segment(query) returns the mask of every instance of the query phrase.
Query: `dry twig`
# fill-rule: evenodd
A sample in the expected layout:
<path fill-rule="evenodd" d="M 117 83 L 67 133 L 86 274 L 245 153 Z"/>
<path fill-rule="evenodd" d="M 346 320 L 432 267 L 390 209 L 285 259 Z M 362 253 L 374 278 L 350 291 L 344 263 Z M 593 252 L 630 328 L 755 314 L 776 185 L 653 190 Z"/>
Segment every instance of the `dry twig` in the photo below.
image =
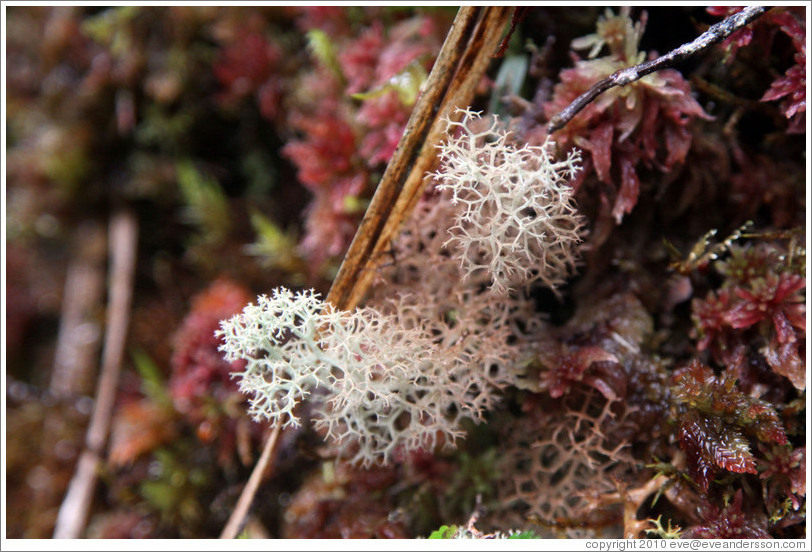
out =
<path fill-rule="evenodd" d="M 119 211 L 111 218 L 109 233 L 109 252 L 110 258 L 109 293 L 103 353 L 94 409 L 87 432 L 85 449 L 80 456 L 77 467 L 59 511 L 53 538 L 80 538 L 86 525 L 98 471 L 109 431 L 129 321 L 136 259 L 138 224 L 134 215 L 128 211 Z"/>
<path fill-rule="evenodd" d="M 103 311 L 107 252 L 107 233 L 103 223 L 96 221 L 86 221 L 78 227 L 71 241 L 71 249 L 74 253 L 67 267 L 63 290 L 59 327 L 49 385 L 45 395 L 49 400 L 70 403 L 92 395 L 97 377 L 101 344 L 101 326 L 100 315 Z M 39 486 L 34 489 L 30 506 L 32 525 L 47 526 L 47 531 L 52 532 L 55 513 L 66 489 L 67 483 L 55 478 L 54 485 Z M 66 436 L 66 419 L 62 416 L 51 416 L 44 418 L 40 443 L 42 466 L 52 473 L 60 472 L 65 461 L 54 454 L 54 445 Z"/>
<path fill-rule="evenodd" d="M 608 77 L 600 81 L 578 97 L 568 106 L 553 117 L 548 124 L 547 131 L 551 133 L 563 127 L 576 115 L 599 95 L 607 90 L 616 86 L 625 86 L 653 72 L 673 66 L 687 58 L 703 51 L 712 45 L 721 41 L 737 30 L 761 16 L 767 9 L 762 6 L 749 6 L 720 22 L 715 24 L 692 42 L 685 44 L 658 58 L 630 67 L 619 70 Z"/>
<path fill-rule="evenodd" d="M 79 227 L 73 244 L 78 253 L 68 266 L 64 288 L 60 323 L 49 390 L 56 397 L 68 398 L 92 393 L 98 352 L 98 326 L 96 316 L 101 310 L 104 298 L 104 271 L 106 238 L 103 225 L 96 222 L 89 222 Z"/>
<path fill-rule="evenodd" d="M 280 425 L 276 424 L 273 428 L 255 468 L 252 473 L 239 499 L 237 504 L 220 536 L 220 539 L 232 539 L 236 537 L 248 512 L 254 497 L 263 479 L 268 476 L 273 467 L 272 460 L 275 456 L 276 446 L 280 432 Z"/>

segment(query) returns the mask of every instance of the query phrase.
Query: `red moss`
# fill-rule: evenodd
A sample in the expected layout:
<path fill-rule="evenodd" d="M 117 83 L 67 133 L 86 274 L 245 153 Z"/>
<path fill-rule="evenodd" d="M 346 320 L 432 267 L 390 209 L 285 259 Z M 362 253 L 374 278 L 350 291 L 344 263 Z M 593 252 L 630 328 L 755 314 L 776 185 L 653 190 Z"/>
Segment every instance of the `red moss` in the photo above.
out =
<path fill-rule="evenodd" d="M 549 373 L 549 392 L 551 397 L 557 398 L 570 391 L 571 384 L 582 381 L 586 384 L 597 389 L 605 397 L 610 400 L 615 400 L 619 395 L 625 395 L 625 375 L 617 357 L 601 348 L 597 347 L 583 347 L 565 353 L 560 357 L 560 361 L 556 369 Z"/>
<path fill-rule="evenodd" d="M 235 42 L 223 48 L 213 66 L 213 71 L 216 78 L 227 89 L 220 98 L 224 101 L 232 102 L 243 98 L 257 91 L 271 76 L 282 54 L 279 49 L 270 43 L 260 33 L 251 33 L 244 35 L 237 35 Z"/>
<path fill-rule="evenodd" d="M 243 369 L 243 362 L 228 363 L 224 360 L 221 353 L 218 349 L 222 341 L 214 335 L 221 321 L 239 312 L 252 299 L 246 289 L 228 280 L 217 280 L 204 291 L 193 299 L 191 309 L 174 338 L 175 347 L 171 362 L 173 371 L 169 386 L 176 408 L 183 413 L 191 413 L 200 406 L 199 399 L 204 397 L 221 398 L 219 395 L 237 392 L 237 386 L 230 377 L 231 372 Z"/>
<path fill-rule="evenodd" d="M 781 261 L 779 252 L 772 246 L 762 243 L 758 243 L 746 246 L 732 245 L 729 249 L 730 256 L 713 264 L 715 268 L 725 279 L 722 285 L 727 288 L 739 286 L 747 286 L 756 279 L 766 277 L 773 266 L 777 266 Z"/>
<path fill-rule="evenodd" d="M 602 201 L 618 224 L 635 207 L 640 191 L 639 169 L 644 166 L 667 172 L 685 159 L 693 139 L 692 122 L 698 118 L 710 119 L 692 96 L 690 85 L 678 71 L 667 69 L 639 80 L 627 86 L 610 89 L 589 105 L 562 129 L 553 136 L 563 147 L 578 146 L 587 152 L 579 181 L 584 179 L 593 169 L 604 185 L 599 188 Z M 551 100 L 544 106 L 545 114 L 550 117 L 559 112 L 593 85 L 618 70 L 643 61 L 636 50 L 645 21 L 633 27 L 627 14 L 609 16 L 599 22 L 597 34 L 579 39 L 583 46 L 604 43 L 609 46 L 610 54 L 598 59 L 577 61 L 575 68 L 563 70 Z"/>
<path fill-rule="evenodd" d="M 381 52 L 385 46 L 384 29 L 380 21 L 375 21 L 372 25 L 362 31 L 358 38 L 348 44 L 341 52 L 338 57 L 342 72 L 347 80 L 347 87 L 346 92 L 351 94 L 366 91 L 376 82 L 376 65 Z"/>
<path fill-rule="evenodd" d="M 774 446 L 765 451 L 765 460 L 759 464 L 760 472 L 759 477 L 766 482 L 766 500 L 769 507 L 774 510 L 779 508 L 787 498 L 791 503 L 793 510 L 798 511 L 805 502 L 806 488 L 806 448 L 802 447 L 794 449 L 788 445 Z"/>
<path fill-rule="evenodd" d="M 289 14 L 296 16 L 296 25 L 301 31 L 305 32 L 315 29 L 321 30 L 332 36 L 339 36 L 348 34 L 352 31 L 348 18 L 348 10 L 343 6 L 290 6 L 285 8 Z"/>
<path fill-rule="evenodd" d="M 289 114 L 287 125 L 301 137 L 289 142 L 281 151 L 297 167 L 299 181 L 315 195 L 306 215 L 306 229 L 301 248 L 315 272 L 329 259 L 340 257 L 353 237 L 364 201 L 375 186 L 375 175 L 381 173 L 392 156 L 413 107 L 393 89 L 391 80 L 415 62 L 428 71 L 439 48 L 444 26 L 440 17 L 415 16 L 387 26 L 378 20 L 362 21 L 354 32 L 348 32 L 346 8 L 337 13 L 319 8 L 304 9 L 298 22 L 305 28 L 322 30 L 337 64 L 326 64 L 316 57 L 312 71 L 297 80 L 286 103 Z M 409 83 L 417 90 L 421 82 Z"/>
<path fill-rule="evenodd" d="M 741 489 L 736 492 L 731 502 L 721 507 L 716 503 L 704 502 L 700 510 L 703 521 L 682 533 L 682 538 L 699 538 L 732 539 L 755 538 L 763 539 L 772 538 L 767 529 L 767 519 L 763 513 L 743 511 L 743 494 Z"/>
<path fill-rule="evenodd" d="M 317 192 L 321 187 L 329 188 L 337 178 L 355 170 L 356 141 L 352 126 L 342 118 L 333 104 L 311 116 L 295 113 L 290 116 L 290 123 L 292 127 L 303 134 L 304 139 L 291 141 L 283 148 L 282 153 L 294 163 L 298 170 L 297 175 L 300 182 L 312 191 Z"/>
<path fill-rule="evenodd" d="M 805 389 L 806 383 L 806 364 L 800 342 L 789 342 L 781 345 L 776 348 L 769 346 L 764 347 L 761 351 L 767 363 L 774 372 L 779 375 L 788 378 L 795 388 L 799 390 Z"/>
<path fill-rule="evenodd" d="M 409 117 L 409 111 L 404 108 L 395 91 L 389 91 L 377 98 L 372 98 L 364 102 L 358 112 L 358 120 L 370 129 L 361 140 L 359 151 L 360 155 L 372 165 L 385 164 L 392 157 Z"/>
<path fill-rule="evenodd" d="M 730 330 L 727 315 L 731 302 L 730 290 L 722 289 L 717 292 L 710 291 L 704 299 L 694 299 L 692 305 L 693 317 L 698 338 L 697 350 L 703 351 L 711 347 L 714 358 L 722 359 L 726 364 L 730 362 L 731 356 L 735 351 L 737 342 L 734 335 Z"/>
<path fill-rule="evenodd" d="M 358 470 L 341 463 L 334 466 L 336 471 L 328 477 L 321 473 L 316 473 L 302 485 L 294 496 L 284 515 L 282 538 L 349 538 L 406 538 L 410 536 L 402 522 L 389 520 L 389 513 L 395 506 L 385 493 L 397 480 L 396 468 L 375 468 L 367 470 Z"/>
<path fill-rule="evenodd" d="M 749 289 L 738 288 L 733 291 L 740 300 L 730 307 L 726 314 L 726 320 L 733 329 L 746 328 L 766 320 L 772 321 L 779 344 L 795 341 L 794 327 L 805 332 L 805 314 L 804 297 L 798 292 L 805 287 L 805 279 L 798 275 L 783 273 L 779 275 L 770 274 L 765 278 L 759 278 L 753 281 Z"/>
<path fill-rule="evenodd" d="M 110 434 L 109 461 L 114 468 L 129 465 L 138 457 L 154 450 L 159 446 L 171 441 L 178 435 L 171 410 L 144 398 L 138 401 L 125 403 L 118 408 L 114 418 Z"/>
<path fill-rule="evenodd" d="M 678 430 L 679 445 L 686 453 L 689 473 L 699 486 L 703 493 L 707 493 L 711 482 L 720 468 L 737 473 L 756 473 L 755 460 L 743 435 L 737 430 L 724 427 L 720 419 L 707 417 L 690 411 L 681 421 Z"/>
<path fill-rule="evenodd" d="M 244 361 L 226 362 L 219 350 L 222 341 L 214 335 L 222 320 L 226 319 L 241 311 L 251 298 L 247 290 L 238 284 L 220 278 L 193 299 L 191 309 L 174 337 L 174 350 L 171 361 L 172 373 L 169 383 L 169 391 L 175 408 L 194 426 L 198 427 L 198 437 L 207 442 L 215 440 L 220 444 L 220 463 L 228 463 L 235 449 L 239 447 L 245 458 L 245 441 L 250 439 L 249 432 L 259 437 L 262 427 L 249 421 L 242 406 L 244 400 L 231 376 L 232 372 L 244 370 Z"/>
<path fill-rule="evenodd" d="M 684 408 L 678 416 L 678 433 L 680 446 L 686 454 L 689 472 L 703 492 L 707 492 L 717 469 L 723 469 L 737 473 L 756 473 L 754 460 L 746 434 L 766 443 L 787 444 L 787 438 L 775 409 L 767 402 L 745 395 L 736 388 L 734 378 L 728 374 L 720 378 L 708 367 L 695 360 L 687 367 L 677 371 L 674 376 L 676 401 Z"/>
<path fill-rule="evenodd" d="M 787 438 L 775 409 L 767 402 L 743 394 L 736 386 L 735 378 L 729 372 L 718 378 L 708 366 L 694 360 L 688 367 L 675 371 L 674 380 L 676 384 L 675 395 L 678 402 L 705 415 L 719 417 L 729 426 L 739 428 L 766 442 L 787 443 Z"/>
<path fill-rule="evenodd" d="M 738 49 L 749 44 L 753 38 L 753 25 L 748 25 L 734 32 L 723 41 L 720 46 L 725 52 L 726 59 L 731 62 Z M 742 10 L 743 6 L 712 6 L 705 9 L 709 14 L 721 18 L 726 18 Z"/>
<path fill-rule="evenodd" d="M 806 40 L 805 15 L 802 8 L 775 7 L 756 20 L 753 25 L 747 26 L 730 35 L 721 45 L 729 63 L 733 59 L 740 48 L 754 43 L 753 47 L 766 54 L 771 51 L 775 29 L 779 29 L 791 39 L 795 52 L 793 56 L 794 64 L 781 76 L 776 78 L 761 98 L 764 102 L 781 100 L 781 110 L 789 122 L 787 133 L 805 133 L 806 91 Z M 712 15 L 727 17 L 741 10 L 741 7 L 720 7 L 706 9 Z"/>
<path fill-rule="evenodd" d="M 805 299 L 803 291 L 806 282 L 798 267 L 789 266 L 778 247 L 764 243 L 760 245 L 732 248 L 728 259 L 714 263 L 716 270 L 725 278 L 719 291 L 709 291 L 705 299 L 694 299 L 692 306 L 695 329 L 694 336 L 698 338 L 697 347 L 699 351 L 709 350 L 714 360 L 729 367 L 738 366 L 748 351 L 762 356 L 775 373 L 788 378 L 797 389 L 805 388 L 805 363 L 801 355 L 806 336 Z"/>

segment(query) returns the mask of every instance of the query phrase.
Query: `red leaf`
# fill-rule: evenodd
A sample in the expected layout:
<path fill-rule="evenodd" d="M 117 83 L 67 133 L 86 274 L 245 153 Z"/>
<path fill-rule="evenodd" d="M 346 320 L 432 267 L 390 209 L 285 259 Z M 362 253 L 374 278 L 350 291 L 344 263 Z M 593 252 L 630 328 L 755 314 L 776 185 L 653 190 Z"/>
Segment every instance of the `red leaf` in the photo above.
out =
<path fill-rule="evenodd" d="M 625 158 L 621 160 L 622 183 L 612 213 L 617 223 L 620 224 L 624 215 L 630 213 L 637 202 L 640 190 L 640 184 L 638 176 L 633 165 L 629 160 Z"/>
<path fill-rule="evenodd" d="M 796 389 L 801 391 L 805 390 L 806 376 L 805 362 L 800 357 L 798 352 L 799 342 L 787 342 L 776 348 L 769 346 L 763 348 L 761 352 L 768 363 L 774 372 L 782 376 L 787 377 Z"/>
<path fill-rule="evenodd" d="M 757 473 L 754 457 L 750 451 L 748 442 L 738 430 L 728 427 L 723 427 L 719 419 L 710 419 L 690 411 L 681 422 L 678 433 L 680 447 L 686 452 L 690 474 L 699 485 L 703 492 L 707 492 L 716 467 L 737 473 Z"/>
<path fill-rule="evenodd" d="M 805 497 L 806 493 L 806 447 L 802 447 L 795 450 L 792 454 L 792 460 L 797 463 L 797 469 L 790 471 L 791 488 L 791 492 L 796 495 Z"/>
<path fill-rule="evenodd" d="M 667 126 L 665 132 L 665 140 L 668 153 L 665 163 L 666 168 L 670 169 L 674 164 L 683 162 L 690 149 L 692 141 L 692 134 L 685 126 Z"/>
<path fill-rule="evenodd" d="M 594 130 L 590 135 L 590 148 L 595 169 L 601 181 L 611 183 L 611 156 L 614 130 L 610 124 L 603 124 Z"/>
<path fill-rule="evenodd" d="M 604 362 L 619 363 L 619 358 L 599 347 L 584 347 L 565 355 L 561 358 L 559 366 L 551 373 L 551 381 L 549 391 L 551 397 L 557 398 L 568 392 L 572 382 L 583 380 L 599 390 L 608 399 L 614 399 L 617 395 L 604 380 L 596 377 L 584 378 L 584 373 L 593 363 Z"/>

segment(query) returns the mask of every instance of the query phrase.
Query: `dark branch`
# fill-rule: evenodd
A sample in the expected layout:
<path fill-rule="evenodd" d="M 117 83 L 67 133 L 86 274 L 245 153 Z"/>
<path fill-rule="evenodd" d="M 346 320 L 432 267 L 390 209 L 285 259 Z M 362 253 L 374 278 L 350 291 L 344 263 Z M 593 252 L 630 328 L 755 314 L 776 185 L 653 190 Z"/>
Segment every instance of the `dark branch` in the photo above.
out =
<path fill-rule="evenodd" d="M 768 8 L 761 6 L 753 6 L 745 8 L 722 21 L 710 27 L 707 31 L 691 42 L 683 45 L 660 57 L 640 64 L 617 71 L 610 76 L 598 82 L 550 120 L 547 130 L 551 133 L 563 127 L 576 115 L 599 95 L 610 88 L 617 86 L 625 86 L 649 74 L 662 69 L 671 67 L 721 41 L 737 30 L 761 16 Z"/>
<path fill-rule="evenodd" d="M 516 29 L 519 23 L 523 21 L 527 14 L 529 7 L 515 7 L 512 16 L 510 28 L 502 40 L 497 51 L 493 56 L 495 58 L 501 58 L 507 50 L 510 40 Z"/>

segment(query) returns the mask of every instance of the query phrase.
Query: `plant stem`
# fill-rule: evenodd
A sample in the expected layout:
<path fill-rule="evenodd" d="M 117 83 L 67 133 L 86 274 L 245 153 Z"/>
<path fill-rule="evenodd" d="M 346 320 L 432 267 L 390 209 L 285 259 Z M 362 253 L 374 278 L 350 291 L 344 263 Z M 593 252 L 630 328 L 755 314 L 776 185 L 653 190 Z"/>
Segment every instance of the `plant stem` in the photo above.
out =
<path fill-rule="evenodd" d="M 50 400 L 76 404 L 82 399 L 91 397 L 97 383 L 102 330 L 100 316 L 104 309 L 107 254 L 107 230 L 101 221 L 87 220 L 78 226 L 70 243 L 71 258 L 66 271 L 61 304 L 61 311 L 53 364 L 46 394 Z M 32 524 L 42 524 L 44 519 L 49 519 L 47 531 L 52 533 L 55 516 L 43 517 L 43 512 L 52 512 L 57 509 L 70 481 L 56 482 L 55 486 L 42 486 L 34 489 L 31 497 L 30 508 Z M 45 468 L 54 472 L 60 469 L 60 460 L 53 454 L 54 444 L 65 437 L 66 421 L 63 416 L 48 416 L 43 420 L 42 433 L 40 440 L 40 454 Z M 76 439 L 81 441 L 81 434 L 77 432 Z"/>
<path fill-rule="evenodd" d="M 110 273 L 108 287 L 109 293 L 102 363 L 98 382 L 94 409 L 87 432 L 85 448 L 79 459 L 76 470 L 60 507 L 53 538 L 80 538 L 86 526 L 98 472 L 110 427 L 129 321 L 135 268 L 138 231 L 138 222 L 132 212 L 120 209 L 110 220 L 109 235 Z"/>
<path fill-rule="evenodd" d="M 255 495 L 261 482 L 270 472 L 273 468 L 272 459 L 276 449 L 281 425 L 277 423 L 273 428 L 257 463 L 230 517 L 219 538 L 224 539 L 232 539 L 236 537 L 243 525 Z"/>
<path fill-rule="evenodd" d="M 104 225 L 99 222 L 94 221 L 84 223 L 78 228 L 73 244 L 77 253 L 68 267 L 65 281 L 58 337 L 49 387 L 49 391 L 56 397 L 71 398 L 92 393 L 96 377 L 95 370 L 98 365 L 100 322 L 97 317 L 103 305 L 106 252 L 106 236 Z"/>

